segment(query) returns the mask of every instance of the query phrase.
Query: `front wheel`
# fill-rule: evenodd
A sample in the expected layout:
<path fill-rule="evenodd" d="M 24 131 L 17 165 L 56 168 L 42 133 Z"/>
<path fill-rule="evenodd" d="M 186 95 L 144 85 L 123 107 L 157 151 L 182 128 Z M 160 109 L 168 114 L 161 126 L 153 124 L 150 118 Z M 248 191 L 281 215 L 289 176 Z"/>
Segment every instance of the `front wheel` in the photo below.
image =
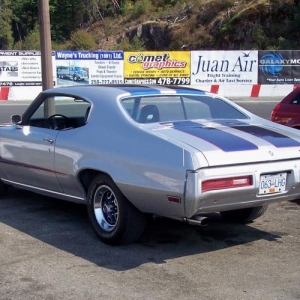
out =
<path fill-rule="evenodd" d="M 220 212 L 223 218 L 231 222 L 242 223 L 246 224 L 258 218 L 264 214 L 268 206 L 269 205 L 265 205 L 261 206 L 255 207 L 240 209 L 236 210 L 226 211 Z"/>
<path fill-rule="evenodd" d="M 103 175 L 99 175 L 92 182 L 88 191 L 87 200 L 88 200 L 87 205 L 88 215 L 94 230 L 100 239 L 107 244 L 115 245 L 133 242 L 139 239 L 143 232 L 146 223 L 146 219 L 145 215 L 135 208 L 124 196 L 110 177 Z"/>

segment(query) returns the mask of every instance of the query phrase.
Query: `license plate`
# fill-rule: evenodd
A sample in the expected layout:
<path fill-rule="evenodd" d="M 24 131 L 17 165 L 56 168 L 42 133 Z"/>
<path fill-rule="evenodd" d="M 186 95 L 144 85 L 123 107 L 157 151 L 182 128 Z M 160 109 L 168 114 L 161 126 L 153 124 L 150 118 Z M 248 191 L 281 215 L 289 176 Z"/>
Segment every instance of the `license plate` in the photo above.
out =
<path fill-rule="evenodd" d="M 259 194 L 268 194 L 282 192 L 286 190 L 286 181 L 287 173 L 277 173 L 279 174 L 275 174 L 261 175 L 260 180 Z"/>

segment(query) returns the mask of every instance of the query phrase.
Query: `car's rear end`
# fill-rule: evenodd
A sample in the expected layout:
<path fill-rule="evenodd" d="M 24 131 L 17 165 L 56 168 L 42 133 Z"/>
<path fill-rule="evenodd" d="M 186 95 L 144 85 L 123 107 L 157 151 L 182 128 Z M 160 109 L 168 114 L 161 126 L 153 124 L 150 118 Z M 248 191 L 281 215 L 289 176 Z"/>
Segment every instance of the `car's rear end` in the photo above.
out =
<path fill-rule="evenodd" d="M 176 122 L 160 125 L 162 129 L 156 128 L 155 132 L 176 143 L 186 144 L 194 149 L 191 153 L 194 163 L 194 169 L 187 170 L 185 196 L 185 211 L 187 220 L 199 215 L 214 212 L 228 211 L 262 206 L 279 201 L 297 199 L 300 193 L 300 135 L 289 129 L 285 131 L 283 127 L 274 126 L 269 122 L 259 124 L 258 121 L 263 119 L 242 121 L 224 120 L 215 120 L 215 122 L 200 120 Z M 207 161 L 207 165 L 203 165 L 203 155 Z"/>
<path fill-rule="evenodd" d="M 300 169 L 300 158 L 287 161 L 281 161 L 269 163 L 261 163 L 200 169 L 195 172 L 188 172 L 185 208 L 187 218 L 193 218 L 193 216 L 206 213 L 224 211 L 241 209 L 266 205 L 275 202 L 286 200 L 293 200 L 298 198 L 300 193 L 300 181 L 299 177 Z"/>

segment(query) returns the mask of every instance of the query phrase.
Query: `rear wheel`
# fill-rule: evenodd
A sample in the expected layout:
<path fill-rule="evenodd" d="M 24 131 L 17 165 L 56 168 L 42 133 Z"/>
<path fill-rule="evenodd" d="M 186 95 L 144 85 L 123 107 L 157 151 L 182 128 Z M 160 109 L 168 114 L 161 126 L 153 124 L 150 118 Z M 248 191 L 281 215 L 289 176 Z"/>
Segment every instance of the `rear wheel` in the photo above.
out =
<path fill-rule="evenodd" d="M 8 189 L 8 186 L 5 184 L 0 180 L 0 196 L 5 195 Z"/>
<path fill-rule="evenodd" d="M 110 177 L 103 175 L 99 175 L 94 179 L 89 188 L 87 197 L 88 203 L 87 202 L 88 215 L 94 229 L 99 238 L 105 243 L 113 245 L 122 244 L 132 242 L 138 240 L 143 232 L 146 223 L 146 219 L 145 215 L 135 208 L 124 196 Z"/>
<path fill-rule="evenodd" d="M 258 218 L 264 214 L 268 206 L 269 205 L 265 205 L 261 206 L 236 210 L 226 211 L 220 212 L 223 217 L 227 220 L 231 222 L 242 223 L 248 223 Z"/>

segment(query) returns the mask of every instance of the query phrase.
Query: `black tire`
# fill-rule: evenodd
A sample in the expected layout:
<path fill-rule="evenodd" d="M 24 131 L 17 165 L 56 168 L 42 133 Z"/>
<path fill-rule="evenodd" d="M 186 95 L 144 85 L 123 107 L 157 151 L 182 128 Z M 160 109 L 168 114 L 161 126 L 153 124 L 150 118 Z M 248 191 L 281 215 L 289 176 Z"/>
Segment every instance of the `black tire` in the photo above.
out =
<path fill-rule="evenodd" d="M 5 195 L 8 189 L 8 185 L 4 184 L 0 179 L 0 196 L 1 196 Z"/>
<path fill-rule="evenodd" d="M 144 230 L 146 222 L 146 216 L 134 207 L 124 196 L 110 177 L 102 174 L 97 176 L 90 185 L 87 196 L 87 205 L 88 215 L 94 230 L 100 239 L 107 244 L 114 245 L 123 244 L 136 241 L 140 238 Z"/>
<path fill-rule="evenodd" d="M 243 224 L 249 223 L 258 218 L 264 214 L 268 206 L 269 205 L 265 205 L 261 206 L 242 209 L 227 211 L 220 212 L 223 218 L 227 220 L 228 221 L 238 223 L 245 223 Z"/>

